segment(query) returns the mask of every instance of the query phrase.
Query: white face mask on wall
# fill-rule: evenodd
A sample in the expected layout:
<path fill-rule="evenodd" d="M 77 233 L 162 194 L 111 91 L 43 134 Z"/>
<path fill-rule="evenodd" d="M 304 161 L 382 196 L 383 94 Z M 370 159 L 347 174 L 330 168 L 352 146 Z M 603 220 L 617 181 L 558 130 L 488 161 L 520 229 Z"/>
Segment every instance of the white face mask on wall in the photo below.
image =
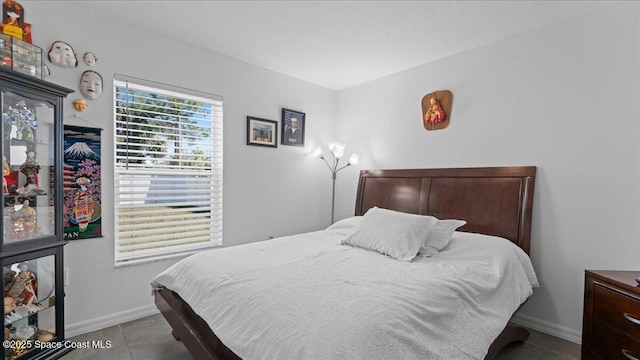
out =
<path fill-rule="evenodd" d="M 77 58 L 72 47 L 68 44 L 62 41 L 57 41 L 52 44 L 48 54 L 49 61 L 54 65 L 66 68 L 70 68 L 77 67 L 78 63 Z"/>
<path fill-rule="evenodd" d="M 88 70 L 83 73 L 81 77 L 79 87 L 82 94 L 85 98 L 89 100 L 93 100 L 97 99 L 102 95 L 103 89 L 102 78 L 100 74 L 92 70 Z"/>

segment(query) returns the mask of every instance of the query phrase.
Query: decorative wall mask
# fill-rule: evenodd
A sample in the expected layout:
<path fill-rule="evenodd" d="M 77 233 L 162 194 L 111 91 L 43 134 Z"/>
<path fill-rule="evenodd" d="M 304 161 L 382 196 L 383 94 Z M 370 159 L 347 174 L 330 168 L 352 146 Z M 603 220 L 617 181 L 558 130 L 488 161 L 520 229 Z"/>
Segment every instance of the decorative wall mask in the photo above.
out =
<path fill-rule="evenodd" d="M 95 100 L 99 98 L 102 94 L 103 90 L 103 80 L 100 74 L 92 70 L 88 70 L 84 71 L 81 77 L 79 87 L 80 91 L 85 98 L 89 100 Z"/>
<path fill-rule="evenodd" d="M 427 94 L 422 99 L 422 103 L 423 125 L 426 130 L 433 130 L 442 129 L 448 126 L 449 122 L 452 102 L 452 93 L 447 90 L 442 90 Z"/>
<path fill-rule="evenodd" d="M 77 67 L 78 63 L 77 57 L 72 47 L 68 43 L 61 41 L 54 41 L 51 46 L 48 53 L 48 58 L 51 63 L 58 66 L 66 68 L 70 68 Z"/>
<path fill-rule="evenodd" d="M 87 104 L 86 100 L 78 98 L 72 102 L 74 107 L 78 112 L 82 112 L 86 110 L 88 105 Z"/>
<path fill-rule="evenodd" d="M 85 64 L 89 66 L 93 66 L 97 64 L 98 59 L 94 53 L 90 52 L 85 52 L 84 56 L 83 57 Z"/>

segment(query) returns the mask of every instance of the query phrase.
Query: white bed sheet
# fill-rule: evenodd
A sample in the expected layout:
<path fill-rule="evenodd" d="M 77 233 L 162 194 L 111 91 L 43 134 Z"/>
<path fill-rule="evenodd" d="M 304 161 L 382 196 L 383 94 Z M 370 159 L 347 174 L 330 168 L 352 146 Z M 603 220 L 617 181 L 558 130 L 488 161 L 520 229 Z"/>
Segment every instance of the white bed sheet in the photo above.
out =
<path fill-rule="evenodd" d="M 163 286 L 178 293 L 207 323 L 224 344 L 244 359 L 483 359 L 491 344 L 517 309 L 532 293 L 538 282 L 529 258 L 522 250 L 507 240 L 485 235 L 456 232 L 448 246 L 434 258 L 417 257 L 412 263 L 402 262 L 374 252 L 338 244 L 350 231 L 351 225 L 337 228 L 204 252 L 186 258 L 158 275 L 152 282 L 154 289 Z"/>

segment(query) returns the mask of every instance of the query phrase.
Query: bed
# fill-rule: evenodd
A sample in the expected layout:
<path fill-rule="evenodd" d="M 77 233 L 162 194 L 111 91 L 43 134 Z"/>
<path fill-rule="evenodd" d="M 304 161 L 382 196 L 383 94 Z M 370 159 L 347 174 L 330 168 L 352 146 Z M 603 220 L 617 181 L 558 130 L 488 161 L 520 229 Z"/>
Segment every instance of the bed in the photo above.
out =
<path fill-rule="evenodd" d="M 532 166 L 508 167 L 377 170 L 360 171 L 354 217 L 342 220 L 325 230 L 200 253 L 181 261 L 156 277 L 152 283 L 156 305 L 173 329 L 173 335 L 182 342 L 196 359 L 285 358 L 448 358 L 491 359 L 508 343 L 527 340 L 529 334 L 527 330 L 508 321 L 538 284 L 529 259 L 531 221 L 536 168 Z M 367 216 L 369 209 L 387 209 L 408 214 L 428 215 L 440 219 L 463 219 L 467 224 L 457 229 L 444 249 L 433 257 L 417 257 L 410 262 L 402 262 L 376 252 L 342 244 Z M 405 289 L 428 284 L 430 296 L 447 299 L 432 303 L 408 301 L 403 296 Z M 400 298 L 401 304 L 388 303 L 387 298 Z M 250 295 L 237 287 L 243 284 L 251 289 Z M 382 326 L 369 319 L 380 319 L 390 324 Z M 428 322 L 432 318 L 441 318 L 437 326 Z M 503 251 L 514 259 L 500 260 Z M 292 296 L 297 300 L 289 305 L 284 298 Z M 399 288 L 388 287 L 398 283 L 398 279 L 405 279 Z M 413 322 L 423 327 L 424 331 L 415 331 Z M 280 335 L 287 328 L 292 329 L 290 335 Z M 508 281 L 520 281 L 515 285 L 502 285 Z M 208 269 L 211 262 L 217 263 L 217 269 Z M 407 317 L 409 323 L 394 320 Z M 450 290 L 444 281 L 454 283 Z M 369 283 L 383 284 L 375 289 Z M 366 285 L 359 279 L 368 277 Z"/>

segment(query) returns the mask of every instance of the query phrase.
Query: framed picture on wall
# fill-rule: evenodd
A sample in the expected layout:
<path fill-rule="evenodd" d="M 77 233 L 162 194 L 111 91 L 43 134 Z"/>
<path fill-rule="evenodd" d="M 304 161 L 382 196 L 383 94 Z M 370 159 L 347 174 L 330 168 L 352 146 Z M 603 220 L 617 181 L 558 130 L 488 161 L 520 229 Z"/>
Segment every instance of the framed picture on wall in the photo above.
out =
<path fill-rule="evenodd" d="M 247 116 L 247 145 L 271 147 L 277 148 L 278 145 L 277 140 L 277 135 L 278 125 L 277 121 L 268 120 L 249 116 Z"/>
<path fill-rule="evenodd" d="M 281 142 L 283 145 L 300 146 L 304 146 L 305 120 L 305 113 L 283 108 L 282 111 L 282 129 Z"/>

